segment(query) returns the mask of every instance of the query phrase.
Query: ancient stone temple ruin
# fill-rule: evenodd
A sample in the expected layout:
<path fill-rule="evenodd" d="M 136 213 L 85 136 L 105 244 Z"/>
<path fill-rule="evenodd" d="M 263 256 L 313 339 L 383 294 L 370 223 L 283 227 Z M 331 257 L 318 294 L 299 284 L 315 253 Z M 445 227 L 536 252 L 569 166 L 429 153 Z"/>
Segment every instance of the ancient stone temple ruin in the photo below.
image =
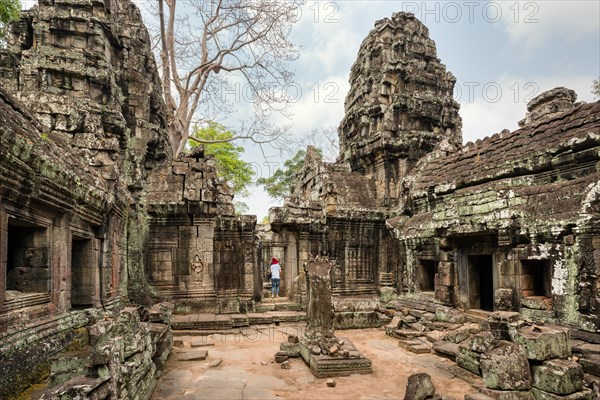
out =
<path fill-rule="evenodd" d="M 598 345 L 600 325 L 600 103 L 577 103 L 573 90 L 556 88 L 533 98 L 517 131 L 505 131 L 463 146 L 458 103 L 452 97 L 455 79 L 438 58 L 427 28 L 411 14 L 399 13 L 378 22 L 364 41 L 350 75 L 351 86 L 339 130 L 340 154 L 337 163 L 324 163 L 312 148 L 284 206 L 271 209 L 269 226 L 257 228 L 255 216 L 235 216 L 232 191 L 216 176 L 215 159 L 198 151 L 173 159 L 169 147 L 162 91 L 148 33 L 137 8 L 130 0 L 41 0 L 9 28 L 8 46 L 0 54 L 0 398 L 12 398 L 39 381 L 49 383 L 42 398 L 148 398 L 169 356 L 173 342 L 172 329 L 215 329 L 274 321 L 259 313 L 272 307 L 315 313 L 306 301 L 310 294 L 309 254 L 327 257 L 327 272 L 318 276 L 332 291 L 327 352 L 354 352 L 336 341 L 333 329 L 387 326 L 385 330 L 412 351 L 432 350 L 417 338 L 429 335 L 439 353 L 452 354 L 458 365 L 484 377 L 488 396 L 511 390 L 528 399 L 539 390 L 564 395 L 581 392 L 584 399 L 600 381 L 598 352 L 572 360 L 571 337 Z M 283 265 L 282 300 L 276 304 L 262 299 L 266 282 L 265 259 L 277 256 Z M 503 385 L 502 359 L 531 372 L 521 381 Z M 561 372 L 574 378 L 552 389 L 548 376 Z M 208 322 L 186 317 L 201 313 L 220 314 Z M 348 358 L 368 370 L 367 359 Z M 448 334 L 449 325 L 472 322 Z M 549 344 L 544 351 L 534 343 Z"/>

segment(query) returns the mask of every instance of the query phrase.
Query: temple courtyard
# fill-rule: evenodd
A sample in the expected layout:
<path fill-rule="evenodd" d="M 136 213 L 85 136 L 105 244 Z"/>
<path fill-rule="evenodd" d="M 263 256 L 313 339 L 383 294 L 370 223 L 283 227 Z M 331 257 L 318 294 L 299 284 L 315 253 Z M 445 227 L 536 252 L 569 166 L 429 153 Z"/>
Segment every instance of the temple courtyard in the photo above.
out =
<path fill-rule="evenodd" d="M 253 326 L 227 333 L 217 333 L 191 336 L 189 331 L 176 331 L 174 352 L 169 359 L 153 394 L 152 400 L 180 400 L 184 399 L 207 400 L 220 400 L 335 399 L 385 400 L 404 398 L 408 376 L 426 371 L 430 376 L 438 394 L 446 398 L 463 399 L 465 394 L 476 392 L 482 385 L 481 378 L 459 367 L 449 359 L 438 356 L 434 353 L 416 354 L 404 349 L 398 345 L 398 340 L 387 335 L 382 328 L 337 331 L 337 335 L 349 338 L 372 363 L 373 373 L 332 378 L 335 382 L 335 387 L 329 387 L 326 379 L 315 378 L 301 358 L 289 358 L 289 369 L 282 368 L 282 364 L 275 361 L 274 356 L 279 350 L 280 343 L 287 341 L 288 335 L 301 334 L 306 324 L 291 324 Z M 201 358 L 204 350 L 207 358 L 186 361 L 190 358 Z"/>

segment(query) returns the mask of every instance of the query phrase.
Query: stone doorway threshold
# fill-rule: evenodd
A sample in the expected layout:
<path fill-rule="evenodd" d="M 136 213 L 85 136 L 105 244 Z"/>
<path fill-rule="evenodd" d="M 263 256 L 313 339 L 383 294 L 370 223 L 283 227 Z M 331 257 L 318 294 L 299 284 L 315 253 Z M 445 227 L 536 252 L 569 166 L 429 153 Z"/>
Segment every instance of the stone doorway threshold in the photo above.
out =
<path fill-rule="evenodd" d="M 282 323 L 278 326 L 273 324 L 245 327 L 234 333 L 217 333 L 201 336 L 186 335 L 183 331 L 177 332 L 177 345 L 172 354 L 153 394 L 152 400 L 183 400 L 187 399 L 238 400 L 308 400 L 331 399 L 383 400 L 403 398 L 409 375 L 421 372 L 429 373 L 439 395 L 463 399 L 465 394 L 476 392 L 482 383 L 480 378 L 459 367 L 453 361 L 433 354 L 415 354 L 398 346 L 398 341 L 379 329 L 345 330 L 339 332 L 350 339 L 372 363 L 373 373 L 366 375 L 355 375 L 334 378 L 336 387 L 327 387 L 327 379 L 315 378 L 302 359 L 289 359 L 290 369 L 284 369 L 274 361 L 273 355 L 279 350 L 280 343 L 287 340 L 288 334 L 301 335 L 305 324 Z M 200 358 L 190 357 L 190 353 L 202 353 Z M 185 361 L 192 358 L 196 361 Z"/>

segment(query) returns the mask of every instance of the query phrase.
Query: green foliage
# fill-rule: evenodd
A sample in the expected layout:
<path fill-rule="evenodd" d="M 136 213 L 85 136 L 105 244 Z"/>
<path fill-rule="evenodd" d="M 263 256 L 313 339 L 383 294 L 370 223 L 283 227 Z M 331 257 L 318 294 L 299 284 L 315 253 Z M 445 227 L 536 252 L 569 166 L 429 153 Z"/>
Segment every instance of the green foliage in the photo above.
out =
<path fill-rule="evenodd" d="M 236 194 L 244 196 L 248 194 L 248 187 L 252 182 L 255 172 L 250 163 L 244 161 L 240 158 L 244 151 L 244 147 L 235 145 L 231 142 L 235 137 L 234 133 L 228 130 L 220 124 L 214 122 L 204 127 L 196 128 L 192 136 L 198 141 L 191 140 L 188 143 L 192 147 L 196 147 L 202 142 L 205 149 L 205 154 L 210 154 L 214 155 L 217 162 L 217 172 L 220 179 L 228 183 Z"/>
<path fill-rule="evenodd" d="M 7 32 L 6 29 L 7 24 L 13 21 L 18 19 L 21 8 L 21 4 L 19 0 L 0 0 L 0 38 L 4 38 Z"/>
<path fill-rule="evenodd" d="M 283 168 L 278 168 L 271 177 L 257 179 L 257 184 L 263 185 L 269 196 L 275 199 L 282 199 L 290 194 L 292 182 L 295 176 L 303 167 L 306 154 L 306 150 L 299 150 L 292 159 L 285 161 Z M 321 149 L 316 150 L 322 155 Z"/>
<path fill-rule="evenodd" d="M 598 79 L 594 79 L 592 85 L 592 94 L 594 94 L 594 99 L 600 99 L 600 76 Z"/>

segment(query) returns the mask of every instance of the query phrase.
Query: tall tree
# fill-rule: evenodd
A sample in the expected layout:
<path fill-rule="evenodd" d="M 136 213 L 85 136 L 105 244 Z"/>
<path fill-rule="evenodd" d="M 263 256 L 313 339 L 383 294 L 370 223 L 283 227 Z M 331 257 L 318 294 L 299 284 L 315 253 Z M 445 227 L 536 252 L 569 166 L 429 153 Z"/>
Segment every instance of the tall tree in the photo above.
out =
<path fill-rule="evenodd" d="M 201 106 L 206 106 L 203 111 L 214 115 L 203 115 L 204 120 L 214 120 L 216 114 L 223 113 L 228 116 L 244 98 L 254 104 L 254 116 L 233 139 L 246 138 L 259 142 L 270 141 L 282 133 L 268 125 L 266 115 L 273 109 L 284 112 L 286 103 L 297 95 L 288 91 L 293 85 L 293 74 L 289 69 L 288 63 L 298 57 L 298 49 L 289 39 L 292 24 L 298 19 L 299 0 L 276 1 L 272 0 L 157 0 L 160 29 L 160 47 L 163 89 L 166 102 L 169 134 L 174 155 L 179 155 L 188 141 L 190 127 L 203 119 L 194 120 Z"/>
<path fill-rule="evenodd" d="M 299 150 L 292 158 L 284 162 L 283 167 L 276 170 L 274 172 L 271 176 L 258 178 L 256 182 L 264 187 L 270 197 L 281 200 L 290 194 L 293 181 L 297 173 L 301 170 L 304 165 L 306 154 L 306 150 Z M 318 148 L 317 150 L 321 156 L 323 152 Z"/>
<path fill-rule="evenodd" d="M 19 0 L 0 0 L 0 39 L 4 39 L 6 32 L 7 24 L 13 21 L 18 19 L 21 8 L 21 4 Z"/>
<path fill-rule="evenodd" d="M 252 182 L 255 172 L 251 164 L 242 160 L 240 156 L 244 153 L 244 148 L 231 142 L 236 135 L 218 123 L 213 122 L 203 127 L 195 129 L 190 141 L 192 147 L 198 146 L 200 142 L 204 142 L 204 153 L 214 155 L 217 162 L 217 173 L 219 178 L 228 183 L 235 193 L 244 196 L 248 194 L 248 187 Z"/>
<path fill-rule="evenodd" d="M 592 86 L 592 94 L 594 95 L 594 99 L 598 98 L 599 100 L 600 98 L 600 77 L 597 79 L 593 79 Z"/>

